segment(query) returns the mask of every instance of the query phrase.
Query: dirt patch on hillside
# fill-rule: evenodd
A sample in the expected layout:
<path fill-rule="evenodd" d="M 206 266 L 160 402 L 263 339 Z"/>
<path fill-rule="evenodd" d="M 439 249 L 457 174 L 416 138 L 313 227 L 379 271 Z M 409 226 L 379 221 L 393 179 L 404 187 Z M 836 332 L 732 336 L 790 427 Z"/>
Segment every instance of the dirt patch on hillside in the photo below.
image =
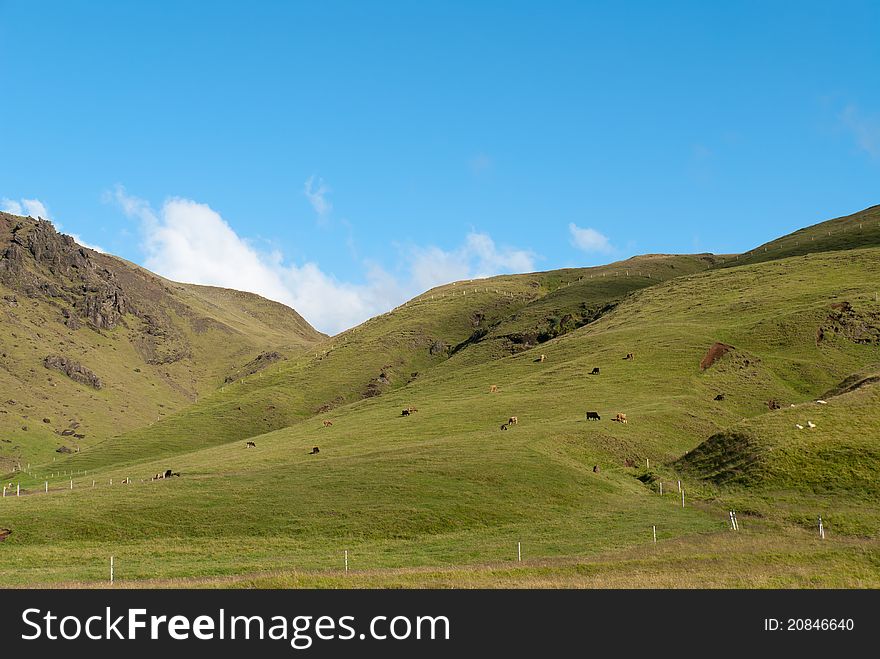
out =
<path fill-rule="evenodd" d="M 700 362 L 700 369 L 705 370 L 711 367 L 716 361 L 720 359 L 728 352 L 735 349 L 733 346 L 718 342 L 715 342 L 709 349 L 706 354 Z"/>

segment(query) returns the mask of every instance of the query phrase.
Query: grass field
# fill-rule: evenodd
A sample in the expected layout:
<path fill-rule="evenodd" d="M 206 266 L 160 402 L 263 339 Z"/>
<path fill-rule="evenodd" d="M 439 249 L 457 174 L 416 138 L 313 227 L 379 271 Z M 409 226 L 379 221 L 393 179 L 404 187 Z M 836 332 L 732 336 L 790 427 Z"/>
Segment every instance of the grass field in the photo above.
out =
<path fill-rule="evenodd" d="M 99 441 L 86 451 L 3 476 L 25 492 L 0 500 L 0 526 L 14 532 L 0 547 L 0 584 L 10 586 L 104 584 L 112 554 L 123 585 L 362 587 L 397 586 L 477 587 L 486 586 L 876 587 L 880 585 L 877 388 L 871 383 L 815 404 L 854 374 L 871 375 L 880 364 L 880 346 L 869 334 L 880 316 L 880 247 L 788 257 L 730 268 L 710 257 L 647 257 L 606 267 L 457 283 L 439 289 L 259 373 L 223 386 L 161 422 Z M 716 340 L 735 348 L 704 372 L 699 362 Z M 169 468 L 182 476 L 151 483 L 150 476 Z M 744 529 L 734 533 L 726 520 L 734 508 Z M 341 575 L 342 551 L 348 550 L 352 572 Z M 835 316 L 831 304 L 849 301 L 850 311 Z M 827 540 L 817 540 L 817 516 L 826 524 Z M 519 422 L 503 432 L 499 426 L 514 414 Z M 585 421 L 585 411 L 599 411 L 602 421 Z M 517 542 L 522 543 L 524 564 L 515 564 Z M 625 412 L 628 424 L 610 421 Z M 686 492 L 682 508 L 678 480 Z"/>

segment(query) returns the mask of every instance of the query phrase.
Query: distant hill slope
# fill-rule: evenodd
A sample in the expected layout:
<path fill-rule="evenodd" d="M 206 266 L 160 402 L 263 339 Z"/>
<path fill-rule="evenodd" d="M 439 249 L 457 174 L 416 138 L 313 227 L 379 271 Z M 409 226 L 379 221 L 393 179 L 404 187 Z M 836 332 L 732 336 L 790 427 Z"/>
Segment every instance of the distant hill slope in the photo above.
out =
<path fill-rule="evenodd" d="M 0 391 L 0 464 L 46 460 L 57 449 L 76 451 L 109 434 L 144 426 L 187 405 L 223 384 L 228 375 L 267 351 L 291 357 L 325 338 L 291 309 L 252 294 L 170 282 L 126 261 L 81 247 L 68 236 L 58 234 L 49 222 L 0 213 Z"/>
<path fill-rule="evenodd" d="M 880 205 L 876 205 L 853 214 L 815 224 L 786 235 L 759 246 L 745 253 L 724 260 L 716 267 L 731 267 L 814 253 L 855 249 L 880 246 Z"/>
<path fill-rule="evenodd" d="M 403 305 L 323 342 L 314 351 L 272 366 L 256 376 L 237 381 L 160 422 L 107 440 L 83 458 L 101 463 L 111 461 L 123 463 L 210 446 L 287 427 L 312 416 L 332 417 L 338 407 L 403 390 L 427 377 L 442 364 L 444 373 L 468 364 L 482 364 L 526 350 L 600 316 L 595 311 L 617 303 L 632 292 L 680 275 L 704 271 L 714 261 L 709 255 L 639 257 L 606 266 L 494 277 L 489 279 L 457 282 L 432 289 Z"/>

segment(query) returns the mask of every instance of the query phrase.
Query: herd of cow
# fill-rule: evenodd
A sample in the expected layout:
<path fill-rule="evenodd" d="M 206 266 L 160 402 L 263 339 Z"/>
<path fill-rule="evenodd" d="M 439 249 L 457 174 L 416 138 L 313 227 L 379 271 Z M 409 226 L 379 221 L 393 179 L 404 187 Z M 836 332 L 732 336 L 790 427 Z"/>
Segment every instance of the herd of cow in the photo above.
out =
<path fill-rule="evenodd" d="M 586 421 L 600 421 L 602 416 L 596 411 L 588 411 L 586 414 Z M 627 424 L 627 417 L 625 413 L 617 413 L 611 421 Z M 507 423 L 502 424 L 500 430 L 507 430 L 509 426 L 517 423 L 517 417 L 514 416 L 509 419 Z M 600 367 L 595 367 L 588 373 L 591 375 L 600 375 Z M 630 361 L 634 360 L 634 353 L 630 352 L 622 359 Z M 490 393 L 497 393 L 499 390 L 495 383 L 490 386 Z M 546 355 L 541 353 L 540 357 L 534 361 L 542 363 L 546 360 Z"/>
<path fill-rule="evenodd" d="M 502 431 L 507 430 L 512 426 L 518 424 L 518 420 L 517 416 L 510 416 L 506 422 L 501 424 L 500 428 Z M 602 416 L 596 411 L 588 411 L 586 414 L 586 421 L 600 421 Z M 627 424 L 627 417 L 625 413 L 617 413 L 611 421 Z M 401 416 L 406 417 L 410 416 L 419 410 L 414 407 L 407 407 L 401 411 Z M 322 421 L 322 428 L 333 427 L 333 422 L 327 418 Z M 499 389 L 497 384 L 491 384 L 489 391 L 491 393 L 498 393 Z M 540 363 L 545 362 L 547 358 L 545 354 L 541 354 L 540 357 L 533 361 Z M 589 373 L 592 375 L 600 375 L 600 367 L 594 367 Z M 256 448 L 255 441 L 246 441 L 246 448 Z M 634 354 L 630 352 L 622 359 L 632 361 L 634 358 Z M 319 454 L 319 449 L 316 445 L 309 453 L 310 455 Z"/>

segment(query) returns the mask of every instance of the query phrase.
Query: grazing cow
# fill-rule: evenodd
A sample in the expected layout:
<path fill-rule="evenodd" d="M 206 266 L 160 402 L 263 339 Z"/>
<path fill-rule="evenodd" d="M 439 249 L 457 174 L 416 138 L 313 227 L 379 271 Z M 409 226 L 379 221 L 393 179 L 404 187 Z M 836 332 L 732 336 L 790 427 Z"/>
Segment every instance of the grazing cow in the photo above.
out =
<path fill-rule="evenodd" d="M 771 399 L 767 401 L 768 408 L 771 412 L 772 411 L 780 409 L 781 406 L 780 406 L 779 402 L 774 399 Z"/>
<path fill-rule="evenodd" d="M 599 473 L 600 471 L 600 469 L 598 465 L 594 465 L 593 469 L 593 473 Z"/>
<path fill-rule="evenodd" d="M 491 385 L 490 386 L 490 393 L 496 393 L 498 392 L 498 388 L 497 385 L 493 384 Z"/>
<path fill-rule="evenodd" d="M 624 357 L 624 360 L 634 360 L 634 354 L 630 352 Z"/>
<path fill-rule="evenodd" d="M 246 448 L 255 448 L 256 446 L 255 442 L 251 441 L 247 441 L 246 444 Z"/>
<path fill-rule="evenodd" d="M 511 416 L 508 421 L 508 425 L 514 425 L 518 424 L 518 418 L 515 416 Z"/>
<path fill-rule="evenodd" d="M 795 424 L 795 427 L 800 430 L 804 429 L 804 426 L 800 424 Z"/>
<path fill-rule="evenodd" d="M 332 421 L 330 420 L 325 419 L 324 421 L 323 419 L 323 427 L 329 427 L 333 425 Z"/>
<path fill-rule="evenodd" d="M 812 429 L 813 428 L 818 427 L 812 421 L 808 421 L 807 424 L 808 427 Z"/>
<path fill-rule="evenodd" d="M 539 358 L 534 361 L 536 362 L 543 363 L 546 359 L 546 355 L 542 354 L 541 354 Z"/>
<path fill-rule="evenodd" d="M 405 409 L 401 411 L 401 416 L 409 416 L 411 413 L 409 409 Z"/>
<path fill-rule="evenodd" d="M 503 431 L 508 429 L 508 424 L 502 424 L 499 429 Z"/>
<path fill-rule="evenodd" d="M 600 368 L 598 367 L 594 367 L 590 373 L 592 375 L 599 375 L 600 373 Z"/>
<path fill-rule="evenodd" d="M 589 411 L 587 412 L 586 413 L 586 419 L 587 421 L 594 420 L 601 420 L 601 418 L 598 412 L 593 411 Z"/>
<path fill-rule="evenodd" d="M 308 453 L 311 455 L 318 454 L 319 452 L 319 447 L 316 446 L 312 448 L 312 450 Z"/>
<path fill-rule="evenodd" d="M 618 413 L 613 420 L 614 421 L 619 422 L 625 424 L 627 423 L 627 419 L 626 414 L 622 413 Z"/>
<path fill-rule="evenodd" d="M 715 401 L 723 401 L 725 398 L 725 394 L 722 393 L 717 395 L 714 398 Z"/>

